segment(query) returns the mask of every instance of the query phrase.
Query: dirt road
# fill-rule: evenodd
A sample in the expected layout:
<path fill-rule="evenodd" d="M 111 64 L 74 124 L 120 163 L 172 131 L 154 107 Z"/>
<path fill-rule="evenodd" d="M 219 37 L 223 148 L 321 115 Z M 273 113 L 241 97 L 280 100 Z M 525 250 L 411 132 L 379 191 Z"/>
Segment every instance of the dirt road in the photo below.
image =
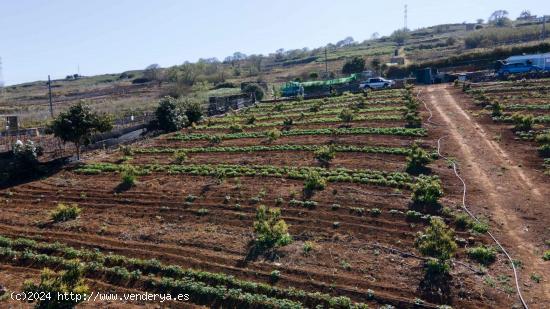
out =
<path fill-rule="evenodd" d="M 548 228 L 549 224 L 550 196 L 547 186 L 539 181 L 535 174 L 524 168 L 522 163 L 503 146 L 493 139 L 493 132 L 484 127 L 468 110 L 468 101 L 451 85 L 434 85 L 422 89 L 422 98 L 433 112 L 433 122 L 440 124 L 433 129 L 443 136 L 448 135 L 442 142 L 442 150 L 444 154 L 457 159 L 461 174 L 465 177 L 468 188 L 467 204 L 476 215 L 486 216 L 490 219 L 491 229 L 514 259 L 522 261 L 523 266 L 520 270 L 520 282 L 524 297 L 531 308 L 542 308 L 550 302 L 550 263 L 541 259 L 545 239 L 550 239 Z M 542 275 L 542 281 L 538 284 L 529 278 L 534 273 Z"/>

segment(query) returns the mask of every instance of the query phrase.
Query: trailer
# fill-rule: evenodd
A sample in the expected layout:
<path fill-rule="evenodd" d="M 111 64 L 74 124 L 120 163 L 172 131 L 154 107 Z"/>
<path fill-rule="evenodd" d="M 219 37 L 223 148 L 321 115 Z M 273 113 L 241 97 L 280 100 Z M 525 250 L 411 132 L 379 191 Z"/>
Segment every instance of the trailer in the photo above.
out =
<path fill-rule="evenodd" d="M 519 55 L 506 58 L 502 63 L 507 65 L 514 64 L 520 64 L 534 66 L 546 71 L 550 71 L 550 53 L 545 53 L 543 54 Z"/>

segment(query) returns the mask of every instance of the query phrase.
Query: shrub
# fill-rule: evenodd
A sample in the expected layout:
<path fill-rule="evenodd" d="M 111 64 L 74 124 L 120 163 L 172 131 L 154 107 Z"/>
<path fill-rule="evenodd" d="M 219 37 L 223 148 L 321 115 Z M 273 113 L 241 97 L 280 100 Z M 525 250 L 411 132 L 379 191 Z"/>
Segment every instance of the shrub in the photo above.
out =
<path fill-rule="evenodd" d="M 304 189 L 306 193 L 311 193 L 316 190 L 323 190 L 326 186 L 326 180 L 322 177 L 321 177 L 319 173 L 315 171 L 310 171 L 306 177 L 304 185 Z"/>
<path fill-rule="evenodd" d="M 280 279 L 280 275 L 281 275 L 279 270 L 273 270 L 270 274 L 270 278 L 271 282 L 276 282 Z"/>
<path fill-rule="evenodd" d="M 425 229 L 424 233 L 419 234 L 415 242 L 416 246 L 423 255 L 433 257 L 442 260 L 447 260 L 451 258 L 456 250 L 457 246 L 453 238 L 453 233 L 451 229 L 449 229 L 442 219 L 438 217 L 432 217 L 430 221 L 430 226 Z"/>
<path fill-rule="evenodd" d="M 415 142 L 411 147 L 411 151 L 409 153 L 407 157 L 407 166 L 406 171 L 412 174 L 416 174 L 426 170 L 426 165 L 431 162 L 431 156 L 422 148 Z"/>
<path fill-rule="evenodd" d="M 546 158 L 546 157 L 550 157 L 550 144 L 545 144 L 538 147 L 538 152 L 540 156 Z"/>
<path fill-rule="evenodd" d="M 480 221 L 480 222 L 475 221 L 471 226 L 471 229 L 476 232 L 482 234 L 486 233 L 489 229 L 489 227 L 487 223 L 485 222 Z"/>
<path fill-rule="evenodd" d="M 286 128 L 290 128 L 293 124 L 293 119 L 291 118 L 285 118 L 283 121 L 283 126 Z"/>
<path fill-rule="evenodd" d="M 439 198 L 443 196 L 443 192 L 441 186 L 440 178 L 421 175 L 417 178 L 417 182 L 413 184 L 412 193 L 412 198 L 413 206 L 418 206 L 422 207 L 425 211 L 432 212 L 438 212 L 442 206 L 439 203 Z"/>
<path fill-rule="evenodd" d="M 529 131 L 531 130 L 534 123 L 534 119 L 532 115 L 525 115 L 518 113 L 514 113 L 511 118 L 514 124 L 514 130 L 517 131 Z"/>
<path fill-rule="evenodd" d="M 134 151 L 133 150 L 130 146 L 122 145 L 119 147 L 119 151 L 125 156 L 130 156 L 134 155 Z"/>
<path fill-rule="evenodd" d="M 253 125 L 256 121 L 257 120 L 254 114 L 251 115 L 246 118 L 246 124 L 251 125 Z"/>
<path fill-rule="evenodd" d="M 122 184 L 129 187 L 133 186 L 135 183 L 136 178 L 137 170 L 134 166 L 130 165 L 126 164 L 128 165 L 123 166 L 121 176 Z"/>
<path fill-rule="evenodd" d="M 361 57 L 354 57 L 351 59 L 346 61 L 343 66 L 342 69 L 342 73 L 345 74 L 359 73 L 365 70 L 365 60 Z"/>
<path fill-rule="evenodd" d="M 492 109 L 492 117 L 498 117 L 502 116 L 502 106 L 499 102 L 495 102 L 491 105 Z"/>
<path fill-rule="evenodd" d="M 550 250 L 546 250 L 543 255 L 543 257 L 542 257 L 544 261 L 550 261 Z"/>
<path fill-rule="evenodd" d="M 426 273 L 426 278 L 430 280 L 436 280 L 449 273 L 450 268 L 449 264 L 445 261 L 440 260 L 436 259 L 430 259 L 426 261 L 424 265 Z"/>
<path fill-rule="evenodd" d="M 221 143 L 222 138 L 218 135 L 212 135 L 208 137 L 208 141 L 212 144 L 217 144 Z"/>
<path fill-rule="evenodd" d="M 543 134 L 538 134 L 535 139 L 535 141 L 541 144 L 550 144 L 550 133 L 541 133 Z"/>
<path fill-rule="evenodd" d="M 470 219 L 469 215 L 462 213 L 460 214 L 458 214 L 454 216 L 456 227 L 460 229 L 465 229 L 472 226 L 473 224 L 472 220 Z"/>
<path fill-rule="evenodd" d="M 314 153 L 314 155 L 317 160 L 321 165 L 328 166 L 330 162 L 335 156 L 335 152 L 333 148 L 325 145 L 318 148 Z"/>
<path fill-rule="evenodd" d="M 36 308 L 74 308 L 74 306 L 84 300 L 84 295 L 89 293 L 89 289 L 84 283 L 82 278 L 84 270 L 78 262 L 69 262 L 67 270 L 58 273 L 47 268 L 42 271 L 40 278 L 40 282 L 38 285 L 31 281 L 25 281 L 22 288 L 25 293 L 30 293 L 38 295 L 50 295 L 51 297 L 40 299 L 35 299 L 33 302 L 37 301 Z M 71 294 L 75 297 L 62 298 L 58 298 L 58 294 Z"/>
<path fill-rule="evenodd" d="M 381 215 L 382 211 L 380 209 L 376 208 L 373 208 L 369 210 L 370 215 L 374 217 L 377 217 Z"/>
<path fill-rule="evenodd" d="M 310 112 L 314 112 L 315 113 L 320 111 L 321 109 L 321 104 L 319 103 L 312 105 L 309 109 Z"/>
<path fill-rule="evenodd" d="M 417 111 L 408 109 L 404 114 L 404 119 L 406 120 L 407 124 L 406 123 L 406 128 L 420 128 L 422 123 L 422 121 Z"/>
<path fill-rule="evenodd" d="M 262 87 L 257 84 L 252 83 L 247 85 L 246 85 L 243 90 L 244 93 L 253 93 L 255 96 L 256 101 L 260 101 L 262 100 L 264 96 L 264 92 L 262 88 Z"/>
<path fill-rule="evenodd" d="M 349 109 L 345 108 L 340 112 L 339 117 L 342 121 L 348 123 L 352 121 L 354 117 L 353 111 Z"/>
<path fill-rule="evenodd" d="M 230 132 L 233 133 L 238 133 L 243 132 L 243 128 L 241 124 L 237 123 L 232 123 L 229 127 Z"/>
<path fill-rule="evenodd" d="M 270 142 L 272 142 L 276 140 L 281 137 L 282 133 L 281 131 L 276 128 L 274 128 L 272 129 L 267 131 L 266 134 L 267 137 Z"/>
<path fill-rule="evenodd" d="M 187 152 L 184 150 L 180 150 L 182 149 L 178 150 L 174 153 L 174 163 L 179 164 L 183 164 L 187 159 Z"/>
<path fill-rule="evenodd" d="M 188 119 L 181 107 L 178 106 L 176 99 L 167 96 L 160 99 L 159 104 L 155 112 L 155 119 L 150 125 L 151 127 L 159 129 L 166 132 L 173 132 L 179 130 L 188 124 Z"/>
<path fill-rule="evenodd" d="M 302 248 L 304 254 L 307 255 L 314 249 L 314 244 L 312 242 L 308 241 L 305 241 Z"/>
<path fill-rule="evenodd" d="M 57 205 L 57 206 L 51 213 L 50 215 L 51 219 L 55 222 L 62 222 L 72 220 L 77 218 L 81 211 L 77 204 L 66 205 L 61 203 Z"/>
<path fill-rule="evenodd" d="M 490 247 L 479 246 L 477 247 L 471 248 L 467 250 L 467 253 L 469 257 L 475 260 L 484 265 L 487 265 L 495 261 L 496 257 L 496 253 L 494 249 Z"/>
<path fill-rule="evenodd" d="M 292 240 L 290 235 L 288 232 L 288 227 L 284 220 L 280 219 L 281 211 L 277 208 L 269 208 L 263 205 L 257 207 L 256 218 L 253 225 L 256 237 L 256 244 L 262 249 L 266 249 L 290 244 Z"/>
<path fill-rule="evenodd" d="M 188 123 L 197 123 L 202 119 L 203 115 L 203 109 L 200 101 L 196 100 L 189 99 L 185 99 L 182 104 L 182 108 L 183 108 L 186 119 Z"/>
<path fill-rule="evenodd" d="M 18 140 L 13 146 L 13 154 L 16 165 L 16 169 L 35 169 L 39 163 L 38 158 L 43 152 L 41 147 L 36 145 L 32 140 L 28 140 L 24 143 Z"/>

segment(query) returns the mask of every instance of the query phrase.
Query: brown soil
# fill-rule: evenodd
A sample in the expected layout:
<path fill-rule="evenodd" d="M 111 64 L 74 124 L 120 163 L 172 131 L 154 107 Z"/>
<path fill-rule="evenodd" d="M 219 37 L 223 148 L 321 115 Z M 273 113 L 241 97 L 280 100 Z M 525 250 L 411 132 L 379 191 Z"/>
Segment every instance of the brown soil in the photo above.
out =
<path fill-rule="evenodd" d="M 550 238 L 548 227 L 550 221 L 549 208 L 549 181 L 540 171 L 535 170 L 536 152 L 525 144 L 511 140 L 508 127 L 477 119 L 474 115 L 479 109 L 475 107 L 470 99 L 451 86 L 442 85 L 425 88 L 424 98 L 434 113 L 433 121 L 441 126 L 434 128 L 443 136 L 449 136 L 442 141 L 442 150 L 446 156 L 457 158 L 461 173 L 465 177 L 468 188 L 467 204 L 475 214 L 489 218 L 492 222 L 491 229 L 514 258 L 521 261 L 523 266 L 520 270 L 521 288 L 531 308 L 544 308 L 550 298 L 550 267 L 541 259 L 545 240 Z M 544 277 L 540 284 L 535 283 L 529 278 L 532 273 L 540 274 Z M 497 135 L 501 135 L 503 139 L 500 143 L 493 139 Z"/>

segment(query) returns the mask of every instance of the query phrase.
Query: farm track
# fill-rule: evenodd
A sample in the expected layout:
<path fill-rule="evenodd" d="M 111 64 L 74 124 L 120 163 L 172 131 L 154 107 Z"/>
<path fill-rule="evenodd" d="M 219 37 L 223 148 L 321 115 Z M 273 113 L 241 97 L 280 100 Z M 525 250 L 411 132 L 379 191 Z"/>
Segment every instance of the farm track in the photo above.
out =
<path fill-rule="evenodd" d="M 474 212 L 484 211 L 478 208 L 485 203 L 488 207 L 488 214 L 496 224 L 494 227 L 503 239 L 504 246 L 511 251 L 513 256 L 522 261 L 525 270 L 521 270 L 521 282 L 528 283 L 531 272 L 541 274 L 546 278 L 550 278 L 550 270 L 541 257 L 539 249 L 541 242 L 540 237 L 546 234 L 544 230 L 547 225 L 544 221 L 544 214 L 548 209 L 548 186 L 542 185 L 545 181 L 527 170 L 521 168 L 521 162 L 489 137 L 488 129 L 478 124 L 475 118 L 471 117 L 465 109 L 467 101 L 462 100 L 455 90 L 447 85 L 427 87 L 426 101 L 436 113 L 434 121 L 442 125 L 442 130 L 447 131 L 453 144 L 443 146 L 443 150 L 453 156 L 458 156 L 459 166 L 471 187 L 475 187 L 474 192 L 486 197 L 485 201 L 472 197 Z M 543 304 L 550 298 L 550 280 L 543 280 L 539 285 L 525 290 L 532 308 L 544 308 Z M 503 176 L 498 170 L 505 171 Z"/>

